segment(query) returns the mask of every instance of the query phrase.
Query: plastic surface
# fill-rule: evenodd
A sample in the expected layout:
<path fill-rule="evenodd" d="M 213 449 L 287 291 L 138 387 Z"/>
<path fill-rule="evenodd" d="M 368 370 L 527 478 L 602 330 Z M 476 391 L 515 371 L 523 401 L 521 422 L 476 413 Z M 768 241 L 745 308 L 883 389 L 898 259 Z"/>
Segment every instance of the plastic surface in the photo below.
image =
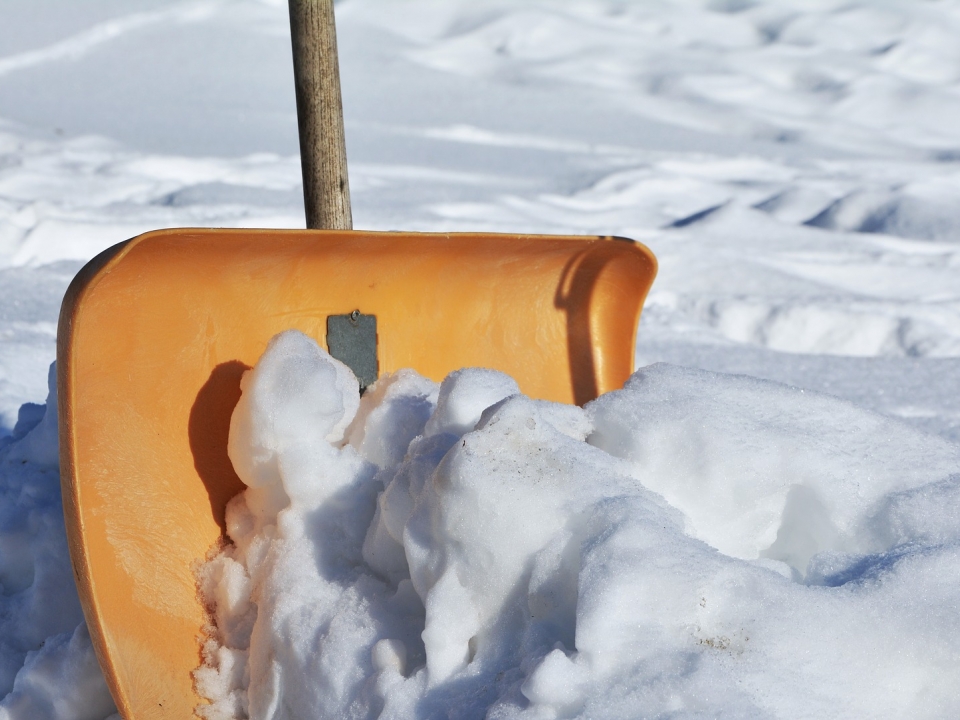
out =
<path fill-rule="evenodd" d="M 622 385 L 633 369 L 635 335 L 642 304 L 656 272 L 656 259 L 643 245 L 617 239 L 468 234 L 456 235 L 330 231 L 166 230 L 143 235 L 97 256 L 76 277 L 62 305 L 58 342 L 61 464 L 65 517 L 79 591 L 94 644 L 120 712 L 126 720 L 190 718 L 197 703 L 190 672 L 199 665 L 201 629 L 206 619 L 195 585 L 195 567 L 221 541 L 224 505 L 242 487 L 226 455 L 228 428 L 243 371 L 255 363 L 274 333 L 296 327 L 325 344 L 327 316 L 359 310 L 377 316 L 380 373 L 410 366 L 438 382 L 452 369 L 476 365 L 500 369 L 514 376 L 525 393 L 538 398 L 581 403 Z"/>

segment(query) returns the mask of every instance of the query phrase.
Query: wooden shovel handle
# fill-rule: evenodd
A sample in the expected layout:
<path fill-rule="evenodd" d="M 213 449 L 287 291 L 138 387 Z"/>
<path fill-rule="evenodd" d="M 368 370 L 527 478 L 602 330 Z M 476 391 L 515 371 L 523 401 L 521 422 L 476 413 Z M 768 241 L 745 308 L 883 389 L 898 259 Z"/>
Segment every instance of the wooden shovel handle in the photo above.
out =
<path fill-rule="evenodd" d="M 333 0 L 289 0 L 289 4 L 306 221 L 309 229 L 352 229 L 352 222 L 333 4 Z"/>

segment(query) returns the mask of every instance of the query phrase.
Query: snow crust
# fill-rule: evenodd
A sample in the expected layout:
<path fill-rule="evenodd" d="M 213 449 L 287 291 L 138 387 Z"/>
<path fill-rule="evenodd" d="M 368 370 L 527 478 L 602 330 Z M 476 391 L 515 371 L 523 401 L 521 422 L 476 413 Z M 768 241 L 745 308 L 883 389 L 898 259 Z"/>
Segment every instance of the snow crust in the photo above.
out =
<path fill-rule="evenodd" d="M 351 372 L 298 330 L 278 335 L 243 381 L 243 396 L 231 420 L 230 458 L 248 489 L 227 506 L 229 545 L 201 570 L 201 586 L 214 618 L 196 685 L 213 704 L 198 708 L 204 718 L 514 718 L 687 716 L 941 718 L 960 713 L 960 619 L 954 609 L 960 566 L 960 447 L 835 399 L 764 381 L 658 364 L 639 370 L 624 387 L 581 408 L 526 399 L 510 378 L 491 370 L 466 369 L 450 374 L 439 387 L 408 370 L 381 378 L 361 400 Z"/>

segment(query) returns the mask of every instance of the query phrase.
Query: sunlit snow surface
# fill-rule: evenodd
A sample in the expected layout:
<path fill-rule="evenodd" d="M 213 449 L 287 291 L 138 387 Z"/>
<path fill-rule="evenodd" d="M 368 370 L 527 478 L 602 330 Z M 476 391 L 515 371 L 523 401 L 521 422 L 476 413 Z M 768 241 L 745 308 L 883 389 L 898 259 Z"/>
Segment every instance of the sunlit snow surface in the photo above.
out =
<path fill-rule="evenodd" d="M 443 718 L 841 717 L 944 718 L 960 712 L 956 590 L 960 581 L 959 447 L 837 400 L 759 380 L 657 364 L 639 371 L 624 387 L 581 408 L 526 399 L 511 378 L 488 369 L 463 369 L 437 386 L 409 370 L 381 378 L 361 400 L 352 373 L 297 330 L 276 337 L 241 385 L 243 393 L 231 420 L 229 456 L 248 489 L 229 503 L 225 520 L 232 543 L 201 571 L 203 594 L 215 613 L 197 688 L 214 703 L 199 709 L 207 719 L 324 717 Z"/>
<path fill-rule="evenodd" d="M 375 229 L 486 230 L 620 234 L 643 240 L 657 253 L 662 269 L 646 308 L 637 346 L 640 367 L 657 361 L 772 379 L 841 397 L 952 441 L 960 439 L 960 78 L 960 2 L 907 0 L 643 1 L 346 0 L 336 6 L 356 226 Z M 0 567 L 5 618 L 32 631 L 0 636 L 0 693 L 8 692 L 21 665 L 20 691 L 0 704 L 11 717 L 103 718 L 96 702 L 71 702 L 66 677 L 97 694 L 64 668 L 90 655 L 83 631 L 71 638 L 76 602 L 62 593 L 28 618 L 43 566 L 66 565 L 50 465 L 19 461 L 25 431 L 38 421 L 45 396 L 60 296 L 75 271 L 98 250 L 142 231 L 176 225 L 294 227 L 303 223 L 285 3 L 248 0 L 6 0 L 0 14 L 0 445 L 0 484 L 12 499 L 41 498 L 29 518 L 19 509 L 0 512 Z M 886 453 L 913 434 L 879 427 L 857 439 L 864 454 Z M 700 528 L 675 483 L 654 489 Z M 811 416 L 789 415 L 776 428 L 785 435 L 802 433 Z M 751 385 L 730 397 L 757 392 L 775 407 L 786 399 Z M 44 699 L 45 677 L 61 690 L 58 705 Z M 671 381 L 691 392 L 699 380 L 680 374 Z"/>

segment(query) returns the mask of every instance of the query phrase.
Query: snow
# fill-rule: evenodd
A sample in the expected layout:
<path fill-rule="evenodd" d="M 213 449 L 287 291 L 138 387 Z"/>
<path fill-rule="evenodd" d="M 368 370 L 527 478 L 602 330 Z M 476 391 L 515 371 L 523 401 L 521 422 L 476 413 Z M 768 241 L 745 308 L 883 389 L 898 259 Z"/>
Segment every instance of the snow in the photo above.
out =
<path fill-rule="evenodd" d="M 284 717 L 645 717 L 664 713 L 761 717 L 952 717 L 960 710 L 956 645 L 960 630 L 953 597 L 960 577 L 959 446 L 836 399 L 760 380 L 657 364 L 638 371 L 624 387 L 581 408 L 526 399 L 508 377 L 487 369 L 465 369 L 448 375 L 439 389 L 410 371 L 382 378 L 362 400 L 349 370 L 296 330 L 275 337 L 254 369 L 246 374 L 231 425 L 230 458 L 248 489 L 227 507 L 228 546 L 201 570 L 201 587 L 215 614 L 197 684 L 212 704 L 198 709 L 205 718 Z"/>
<path fill-rule="evenodd" d="M 48 375 L 49 389 L 46 406 L 22 405 L 19 420 L 11 435 L 0 440 L 0 616 L 0 691 L 4 696 L 0 704 L 0 718 L 75 718 L 79 720 L 101 720 L 115 710 L 93 652 L 77 596 L 66 541 L 60 496 L 55 377 L 52 366 Z"/>
<path fill-rule="evenodd" d="M 556 0 L 343 0 L 337 10 L 355 224 L 362 228 L 619 234 L 641 239 L 657 253 L 661 269 L 639 328 L 638 367 L 658 363 L 785 382 L 797 390 L 661 367 L 642 371 L 634 401 L 649 409 L 624 436 L 607 424 L 623 464 L 652 467 L 643 492 L 658 492 L 683 519 L 666 534 L 667 546 L 704 561 L 687 579 L 718 595 L 700 610 L 704 644 L 680 656 L 666 639 L 646 670 L 698 660 L 729 679 L 733 662 L 747 667 L 724 700 L 689 713 L 748 712 L 764 665 L 840 688 L 843 666 L 777 657 L 792 622 L 818 627 L 822 616 L 850 618 L 843 632 L 812 634 L 804 648 L 832 642 L 836 657 L 874 657 L 878 674 L 893 679 L 871 701 L 890 715 L 935 716 L 943 671 L 909 659 L 917 646 L 946 668 L 957 660 L 934 636 L 950 637 L 950 569 L 953 443 L 960 440 L 960 224 L 955 199 L 960 183 L 960 3 L 856 0 Z M 83 668 L 91 656 L 70 585 L 50 442 L 39 427 L 54 344 L 59 299 L 76 270 L 99 250 L 145 230 L 170 226 L 302 226 L 295 115 L 285 3 L 275 0 L 6 0 L 0 25 L 0 484 L 0 558 L 5 624 L 0 633 L 0 698 L 0 717 L 101 718 L 108 713 Z M 410 376 L 383 386 L 368 419 L 369 436 L 349 435 L 351 446 L 377 466 L 394 465 L 437 400 L 422 382 Z M 534 703 L 570 694 L 558 714 L 575 711 L 577 687 L 615 688 L 550 654 L 526 686 Z M 774 580 L 755 555 L 775 542 L 782 522 L 821 514 L 831 524 L 790 530 L 776 552 L 804 582 Z M 698 495 L 747 497 L 754 486 L 768 488 L 767 502 L 724 510 L 738 538 L 699 514 Z M 739 628 L 755 614 L 764 649 L 730 654 Z M 374 653 L 380 671 L 419 662 L 406 641 L 407 658 L 389 642 Z M 670 713 L 674 686 L 653 678 L 644 708 Z M 685 464 L 672 463 L 665 449 L 685 438 L 705 438 Z M 843 493 L 869 469 L 872 490 L 855 501 Z M 926 706 L 898 706 L 925 682 L 930 689 Z M 894 637 L 905 642 L 900 658 L 877 660 Z M 670 414 L 675 405 L 703 418 L 703 428 Z M 783 620 L 761 613 L 766 604 L 783 604 Z M 772 703 L 763 712 L 783 717 L 799 714 Z M 788 482 L 772 470 L 812 472 Z M 715 565 L 700 556 L 702 547 L 718 548 Z M 905 608 L 900 619 L 883 614 L 897 602 Z M 662 566 L 686 566 L 663 550 Z M 846 686 L 838 704 L 861 698 Z M 692 672 L 687 690 L 710 679 Z M 624 528 L 623 554 L 637 535 Z M 676 627 L 683 605 L 661 627 Z"/>

